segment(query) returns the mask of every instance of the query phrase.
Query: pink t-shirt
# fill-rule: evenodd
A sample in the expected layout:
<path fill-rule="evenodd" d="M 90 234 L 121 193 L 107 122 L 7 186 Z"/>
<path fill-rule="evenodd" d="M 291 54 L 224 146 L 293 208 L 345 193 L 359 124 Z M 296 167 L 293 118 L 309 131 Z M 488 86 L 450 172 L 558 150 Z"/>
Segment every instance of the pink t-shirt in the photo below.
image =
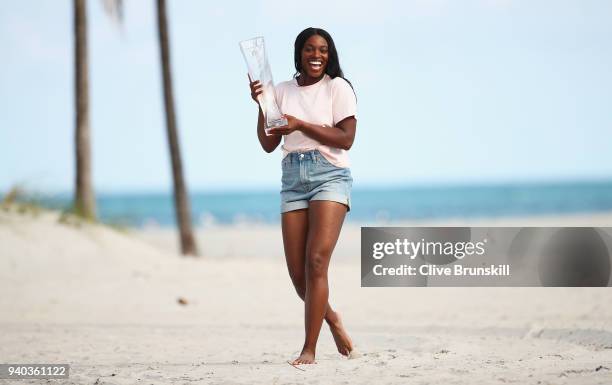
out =
<path fill-rule="evenodd" d="M 308 86 L 299 86 L 296 79 L 279 83 L 275 88 L 277 101 L 282 112 L 313 124 L 330 126 L 332 127 L 347 117 L 356 116 L 356 98 L 352 88 L 344 79 L 337 77 L 332 79 L 326 73 L 323 78 L 316 83 Z M 345 168 L 350 166 L 348 151 L 325 145 L 309 137 L 300 131 L 295 131 L 290 134 L 283 136 L 284 142 L 282 146 L 283 157 L 292 152 L 298 151 L 317 150 L 329 161 L 336 166 Z"/>

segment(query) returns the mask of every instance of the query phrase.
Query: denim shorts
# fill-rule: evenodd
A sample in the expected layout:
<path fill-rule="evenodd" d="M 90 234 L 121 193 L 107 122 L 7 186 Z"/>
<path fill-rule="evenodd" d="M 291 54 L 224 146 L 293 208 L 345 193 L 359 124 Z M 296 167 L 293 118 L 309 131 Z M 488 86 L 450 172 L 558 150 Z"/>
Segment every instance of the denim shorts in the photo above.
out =
<path fill-rule="evenodd" d="M 347 211 L 350 211 L 350 193 L 353 179 L 349 168 L 338 167 L 329 162 L 317 149 L 303 152 L 292 152 L 286 155 L 282 161 L 281 213 L 295 210 L 308 208 L 310 200 L 323 200 L 339 202 L 347 206 Z"/>

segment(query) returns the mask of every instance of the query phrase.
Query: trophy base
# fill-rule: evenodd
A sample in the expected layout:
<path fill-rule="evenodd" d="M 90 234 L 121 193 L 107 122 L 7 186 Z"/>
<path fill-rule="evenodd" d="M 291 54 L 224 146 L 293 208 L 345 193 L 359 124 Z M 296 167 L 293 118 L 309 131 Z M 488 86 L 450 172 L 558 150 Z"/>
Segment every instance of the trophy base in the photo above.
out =
<path fill-rule="evenodd" d="M 269 131 L 271 128 L 275 128 L 279 127 L 286 126 L 288 123 L 287 119 L 283 117 L 267 122 L 266 126 L 264 130 L 266 134 L 266 135 L 270 136 Z"/>

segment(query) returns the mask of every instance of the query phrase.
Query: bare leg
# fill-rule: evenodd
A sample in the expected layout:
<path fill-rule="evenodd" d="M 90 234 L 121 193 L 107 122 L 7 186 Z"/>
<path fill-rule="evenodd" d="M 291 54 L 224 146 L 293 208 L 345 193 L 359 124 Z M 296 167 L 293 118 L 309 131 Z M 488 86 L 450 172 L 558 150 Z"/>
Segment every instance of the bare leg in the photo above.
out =
<path fill-rule="evenodd" d="M 302 209 L 289 212 L 282 214 L 282 224 L 283 238 L 286 260 L 288 269 L 292 282 L 299 297 L 304 301 L 306 292 L 305 269 L 305 261 L 306 247 L 308 232 L 308 209 Z M 338 313 L 334 311 L 328 303 L 327 304 L 325 315 L 325 319 L 329 326 L 338 350 L 343 355 L 348 356 L 353 349 L 352 341 L 344 328 Z"/>
<path fill-rule="evenodd" d="M 305 298 L 305 328 L 306 336 L 303 348 L 299 357 L 292 362 L 295 364 L 310 364 L 315 362 L 316 345 L 322 324 L 328 308 L 328 290 L 327 272 L 331 255 L 336 244 L 346 212 L 346 206 L 336 202 L 326 201 L 311 201 L 308 213 L 308 219 L 309 229 L 306 241 L 305 268 L 306 285 Z"/>

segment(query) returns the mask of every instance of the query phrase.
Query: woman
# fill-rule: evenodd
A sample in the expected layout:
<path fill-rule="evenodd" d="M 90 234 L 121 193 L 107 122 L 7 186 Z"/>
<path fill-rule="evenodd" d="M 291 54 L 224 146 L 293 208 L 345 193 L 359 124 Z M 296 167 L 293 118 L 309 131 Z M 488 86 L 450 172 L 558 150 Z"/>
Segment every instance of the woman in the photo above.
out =
<path fill-rule="evenodd" d="M 356 128 L 356 98 L 351 85 L 343 76 L 335 46 L 331 37 L 326 31 L 316 28 L 307 28 L 298 35 L 295 42 L 294 57 L 296 72 L 293 79 L 276 85 L 276 99 L 288 122 L 286 126 L 271 129 L 269 137 L 264 130 L 264 117 L 260 107 L 257 128 L 258 138 L 263 149 L 269 153 L 276 149 L 283 137 L 281 209 L 283 242 L 289 274 L 298 294 L 305 301 L 305 340 L 300 356 L 291 363 L 295 365 L 315 363 L 316 344 L 324 318 L 329 326 L 339 352 L 350 358 L 353 347 L 351 340 L 343 326 L 339 316 L 328 303 L 328 290 L 327 271 L 332 252 L 336 244 L 346 212 L 350 210 L 350 192 L 352 181 L 349 165 L 348 151 L 353 144 Z M 255 102 L 262 91 L 260 82 L 250 82 L 251 96 Z"/>

